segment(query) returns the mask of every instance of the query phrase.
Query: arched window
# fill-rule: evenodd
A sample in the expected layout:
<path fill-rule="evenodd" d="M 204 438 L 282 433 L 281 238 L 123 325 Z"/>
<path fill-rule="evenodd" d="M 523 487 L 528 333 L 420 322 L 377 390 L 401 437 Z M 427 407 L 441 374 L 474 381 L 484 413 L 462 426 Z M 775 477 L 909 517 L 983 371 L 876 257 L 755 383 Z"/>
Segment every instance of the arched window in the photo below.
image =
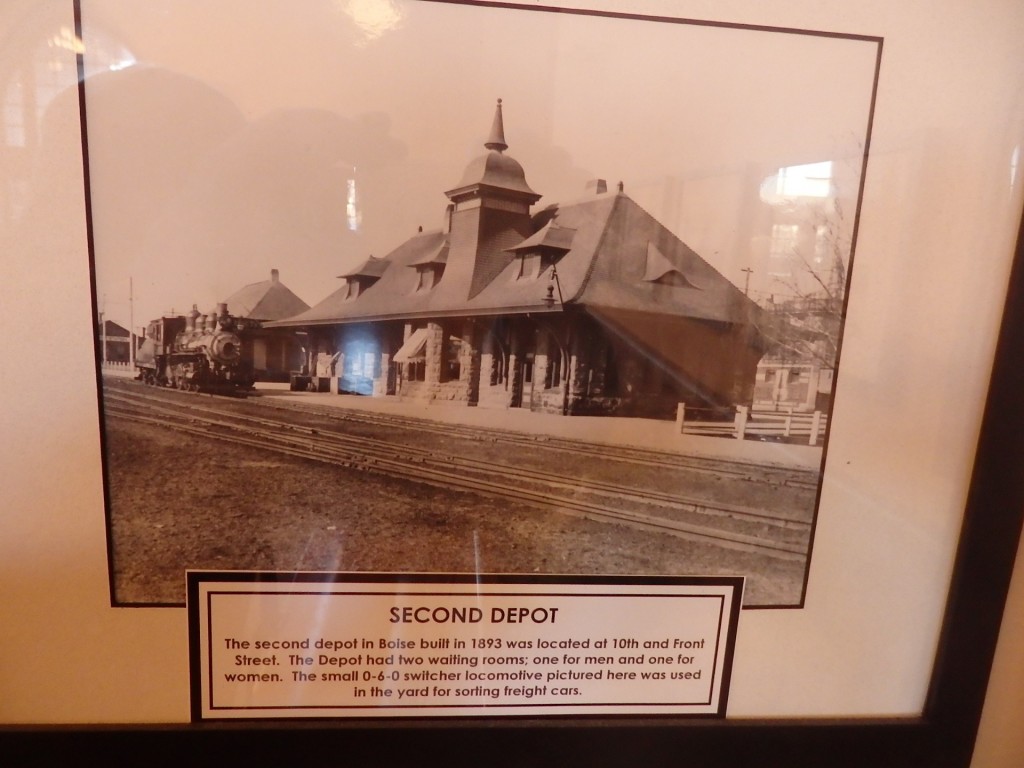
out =
<path fill-rule="evenodd" d="M 547 368 L 545 376 L 544 388 L 548 389 L 560 387 L 564 381 L 566 374 L 564 362 L 564 355 L 561 347 L 552 335 L 548 333 L 547 344 Z"/>

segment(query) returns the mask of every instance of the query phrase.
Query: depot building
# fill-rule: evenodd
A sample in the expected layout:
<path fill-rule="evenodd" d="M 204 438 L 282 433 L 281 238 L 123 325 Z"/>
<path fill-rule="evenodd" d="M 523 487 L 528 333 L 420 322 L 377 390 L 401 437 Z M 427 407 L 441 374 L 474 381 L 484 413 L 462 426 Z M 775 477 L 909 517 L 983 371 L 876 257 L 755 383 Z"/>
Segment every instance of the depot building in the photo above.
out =
<path fill-rule="evenodd" d="M 535 207 L 541 195 L 530 187 L 523 167 L 507 153 L 502 108 L 499 100 L 483 155 L 470 162 L 458 184 L 445 192 L 449 201 L 441 229 L 419 232 L 382 258 L 370 258 L 343 275 L 343 286 L 311 309 L 268 325 L 308 334 L 306 370 L 312 382 L 329 382 L 332 391 L 421 402 L 446 402 L 486 408 L 521 408 L 554 414 L 674 417 L 677 406 L 726 408 L 751 402 L 757 364 L 766 349 L 759 327 L 761 309 L 627 195 L 621 184 L 611 189 L 602 181 L 592 182 L 581 199 Z"/>

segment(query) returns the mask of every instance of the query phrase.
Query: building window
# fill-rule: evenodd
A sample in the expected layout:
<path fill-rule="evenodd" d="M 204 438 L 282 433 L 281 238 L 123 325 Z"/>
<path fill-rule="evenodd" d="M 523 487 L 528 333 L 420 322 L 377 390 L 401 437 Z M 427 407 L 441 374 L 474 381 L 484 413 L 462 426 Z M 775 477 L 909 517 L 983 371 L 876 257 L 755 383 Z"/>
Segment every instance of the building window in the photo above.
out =
<path fill-rule="evenodd" d="M 445 264 L 432 263 L 417 266 L 417 284 L 414 292 L 428 291 L 434 287 L 440 281 L 444 271 Z"/>
<path fill-rule="evenodd" d="M 416 288 L 416 291 L 426 291 L 433 287 L 433 281 L 434 275 L 433 270 L 429 267 L 421 267 L 418 271 L 418 280 Z"/>
<path fill-rule="evenodd" d="M 516 279 L 537 279 L 540 275 L 546 265 L 545 264 L 541 254 L 538 252 L 525 254 L 519 258 L 519 270 Z"/>
<path fill-rule="evenodd" d="M 509 359 L 508 355 L 504 350 L 499 348 L 494 355 L 494 360 L 491 372 L 490 383 L 492 386 L 502 384 L 507 388 L 508 380 L 508 367 Z"/>
<path fill-rule="evenodd" d="M 507 324 L 504 320 L 498 319 L 491 332 L 491 345 L 492 363 L 490 371 L 489 382 L 490 386 L 503 385 L 507 388 L 509 367 L 509 351 L 511 344 L 511 334 Z"/>
<path fill-rule="evenodd" d="M 554 344 L 549 344 L 548 362 L 545 380 L 545 388 L 549 389 L 561 386 L 563 376 L 562 353 Z"/>
<path fill-rule="evenodd" d="M 533 382 L 534 360 L 534 352 L 527 352 L 523 358 L 522 365 L 522 379 L 524 384 L 530 384 Z"/>
<path fill-rule="evenodd" d="M 461 358 L 463 347 L 462 339 L 452 336 L 448 340 L 445 350 L 445 380 L 450 381 L 458 381 L 461 375 Z"/>
<path fill-rule="evenodd" d="M 797 255 L 799 240 L 799 225 L 793 224 L 773 224 L 769 254 L 771 262 L 769 266 L 769 274 L 774 277 L 781 278 L 790 278 L 793 273 L 793 262 Z"/>
<path fill-rule="evenodd" d="M 790 259 L 795 255 L 798 243 L 799 231 L 799 225 L 793 224 L 774 224 L 772 228 L 770 255 L 773 259 Z"/>

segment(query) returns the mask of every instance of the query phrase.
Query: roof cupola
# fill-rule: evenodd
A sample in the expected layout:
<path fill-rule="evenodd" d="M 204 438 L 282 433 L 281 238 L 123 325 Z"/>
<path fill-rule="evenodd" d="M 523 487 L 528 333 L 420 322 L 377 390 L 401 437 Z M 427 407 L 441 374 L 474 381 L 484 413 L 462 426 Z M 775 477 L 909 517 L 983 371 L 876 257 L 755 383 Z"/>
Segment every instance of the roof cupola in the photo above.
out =
<path fill-rule="evenodd" d="M 467 298 L 475 296 L 495 278 L 515 257 L 507 249 L 521 243 L 532 234 L 530 207 L 542 197 L 528 186 L 522 166 L 504 151 L 509 148 L 505 138 L 502 102 L 498 99 L 489 133 L 484 145 L 488 152 L 469 163 L 459 184 L 445 193 L 452 203 L 448 217 L 448 239 L 450 246 L 444 278 L 445 282 L 465 290 Z"/>
<path fill-rule="evenodd" d="M 502 100 L 498 99 L 490 132 L 484 146 L 489 152 L 472 160 L 467 167 L 459 184 L 445 194 L 457 205 L 465 199 L 487 196 L 509 198 L 528 206 L 542 197 L 531 189 L 526 180 L 523 168 L 515 159 L 503 153 L 509 148 L 504 133 Z"/>

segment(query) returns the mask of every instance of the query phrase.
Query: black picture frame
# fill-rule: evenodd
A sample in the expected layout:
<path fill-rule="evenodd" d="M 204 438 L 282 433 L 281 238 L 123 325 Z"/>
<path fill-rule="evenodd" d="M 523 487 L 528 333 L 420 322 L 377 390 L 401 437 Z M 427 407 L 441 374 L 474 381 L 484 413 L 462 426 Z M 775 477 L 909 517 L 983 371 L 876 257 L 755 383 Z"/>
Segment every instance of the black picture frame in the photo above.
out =
<path fill-rule="evenodd" d="M 49 765 L 79 763 L 88 756 L 105 764 L 190 765 L 239 765 L 472 766 L 629 766 L 646 765 L 757 766 L 761 768 L 877 768 L 965 768 L 970 763 L 1024 517 L 1024 478 L 1018 459 L 1024 452 L 1024 411 L 1016 406 L 1024 379 L 1024 235 L 1022 219 L 951 588 L 926 705 L 921 717 L 805 720 L 683 721 L 632 718 L 482 721 L 229 723 L 126 726 L 10 727 L 0 733 L 8 765 Z"/>
<path fill-rule="evenodd" d="M 869 766 L 897 766 L 909 768 L 964 768 L 970 763 L 1024 518 L 1024 476 L 1019 463 L 1024 451 L 1024 410 L 1019 407 L 1019 394 L 1024 388 L 1024 231 L 1022 215 L 996 351 L 941 635 L 924 710 L 919 717 L 694 721 L 637 718 L 470 721 L 399 721 L 165 724 L 152 725 L 5 726 L 0 731 L 0 747 L 7 765 L 48 765 L 97 761 L 106 764 L 189 765 L 289 765 L 600 766 L 668 765 L 865 768 Z"/>

